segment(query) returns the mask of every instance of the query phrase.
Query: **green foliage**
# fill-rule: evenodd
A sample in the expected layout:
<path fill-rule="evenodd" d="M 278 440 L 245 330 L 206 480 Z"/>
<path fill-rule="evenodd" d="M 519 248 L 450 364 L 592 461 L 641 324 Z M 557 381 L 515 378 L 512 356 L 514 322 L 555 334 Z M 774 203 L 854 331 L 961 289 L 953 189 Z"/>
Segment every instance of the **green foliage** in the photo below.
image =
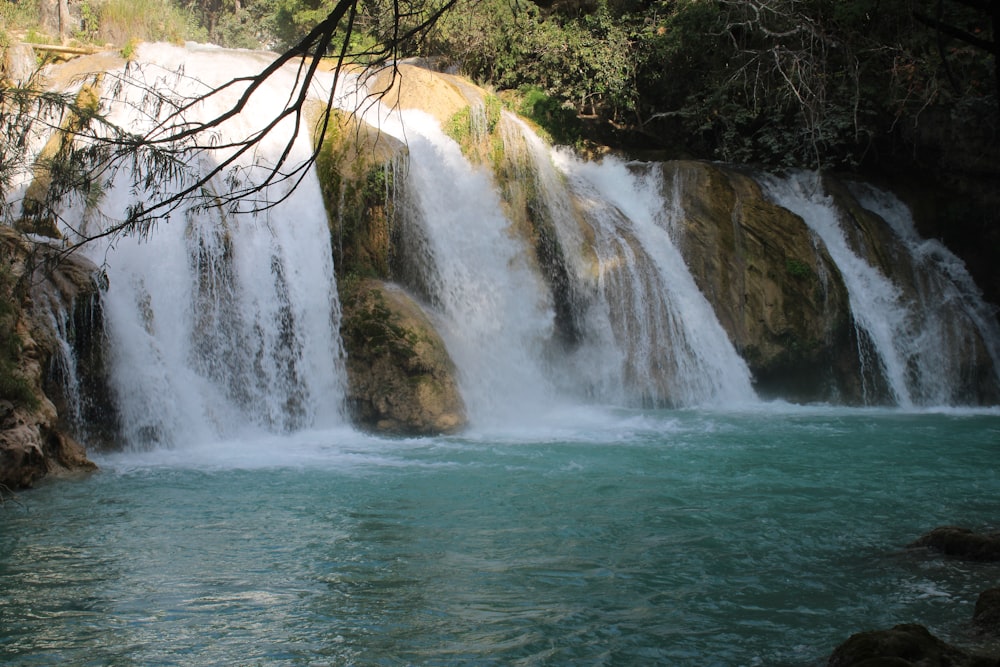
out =
<path fill-rule="evenodd" d="M 91 41 L 108 42 L 125 46 L 134 40 L 149 41 L 165 41 L 179 43 L 188 40 L 205 40 L 207 35 L 199 26 L 196 17 L 190 12 L 180 9 L 167 0 L 106 0 L 95 8 L 88 8 L 88 12 L 97 17 L 97 22 L 85 36 Z"/>
<path fill-rule="evenodd" d="M 786 272 L 792 277 L 796 279 L 806 279 L 812 277 L 813 273 L 810 267 L 807 263 L 797 259 L 786 259 Z"/>
<path fill-rule="evenodd" d="M 21 340 L 16 331 L 16 325 L 21 312 L 17 296 L 17 281 L 12 269 L 12 255 L 6 248 L 0 251 L 0 399 L 7 400 L 13 403 L 33 407 L 37 404 L 37 399 L 29 383 L 18 370 L 22 348 Z"/>
<path fill-rule="evenodd" d="M 458 59 L 468 74 L 503 89 L 516 89 L 522 86 L 536 86 L 548 96 L 581 112 L 617 118 L 633 109 L 635 101 L 634 68 L 629 29 L 607 10 L 570 18 L 561 17 L 549 19 L 535 4 L 512 5 L 504 0 L 484 0 L 474 4 L 460 5 L 443 19 L 437 36 L 441 43 L 438 48 Z"/>
<path fill-rule="evenodd" d="M 515 109 L 518 114 L 529 119 L 542 128 L 552 142 L 561 145 L 576 145 L 582 140 L 582 126 L 574 109 L 549 95 L 537 85 L 524 85 L 519 88 L 519 101 Z"/>
<path fill-rule="evenodd" d="M 703 0 L 605 1 L 512 4 L 504 0 L 482 0 L 458 6 L 440 25 L 437 50 L 451 54 L 469 75 L 501 90 L 521 90 L 525 108 L 518 110 L 547 130 L 558 143 L 569 116 L 557 113 L 561 109 L 602 120 L 631 133 L 646 147 L 653 140 L 681 154 L 779 166 L 857 166 L 880 150 L 914 150 L 906 144 L 927 136 L 926 109 L 945 108 L 954 127 L 997 129 L 994 64 L 988 51 L 953 40 L 940 40 L 937 32 L 913 19 L 920 12 L 938 16 L 947 24 L 989 40 L 989 14 L 961 1 L 903 0 L 864 1 L 787 0 L 707 2 Z"/>
<path fill-rule="evenodd" d="M 486 95 L 482 104 L 476 104 L 464 107 L 456 112 L 445 123 L 443 128 L 446 134 L 457 142 L 466 156 L 475 162 L 487 162 L 498 168 L 504 157 L 505 150 L 502 136 L 497 131 L 500 122 L 503 106 L 498 96 Z"/>
<path fill-rule="evenodd" d="M 39 19 L 39 10 L 37 0 L 0 0 L 0 25 L 7 30 L 22 30 L 31 27 L 36 27 Z"/>

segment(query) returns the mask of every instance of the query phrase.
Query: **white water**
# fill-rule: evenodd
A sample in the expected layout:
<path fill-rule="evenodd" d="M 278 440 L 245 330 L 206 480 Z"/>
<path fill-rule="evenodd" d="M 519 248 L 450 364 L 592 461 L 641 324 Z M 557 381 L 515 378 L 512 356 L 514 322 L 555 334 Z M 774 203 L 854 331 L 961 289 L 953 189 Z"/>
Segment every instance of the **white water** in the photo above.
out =
<path fill-rule="evenodd" d="M 395 175 L 405 185 L 407 206 L 401 222 L 420 232 L 421 295 L 459 370 L 460 387 L 475 428 L 550 423 L 588 403 L 634 406 L 734 406 L 756 402 L 750 375 L 688 270 L 669 233 L 679 212 L 648 168 L 610 158 L 590 163 L 546 146 L 522 125 L 507 119 L 528 149 L 530 167 L 523 177 L 534 179 L 558 237 L 581 336 L 572 346 L 557 341 L 554 295 L 530 258 L 526 241 L 512 229 L 491 173 L 471 165 L 434 119 L 423 113 L 368 106 L 380 129 L 408 142 L 408 164 Z M 281 431 L 345 426 L 343 353 L 338 334 L 340 317 L 327 221 L 314 172 L 290 192 L 291 183 L 277 184 L 264 194 L 271 201 L 288 198 L 259 216 L 227 215 L 221 210 L 179 212 L 155 229 L 148 242 L 129 237 L 89 249 L 96 261 L 106 261 L 110 286 L 104 301 L 116 393 L 125 441 L 137 446 L 191 441 L 218 442 Z M 913 364 L 922 364 L 919 377 L 932 378 L 935 331 L 918 328 L 919 311 L 892 282 L 856 255 L 847 243 L 831 201 L 802 178 L 766 181 L 770 193 L 780 204 L 802 216 L 825 245 L 844 275 L 861 340 L 872 340 L 879 374 L 885 376 L 898 406 L 956 404 L 954 393 L 913 385 Z M 167 71 L 181 63 L 210 85 L 261 69 L 262 55 L 148 45 L 141 50 L 143 60 L 162 64 L 164 82 L 190 95 L 204 91 Z M 291 85 L 291 73 L 275 76 L 261 98 L 223 130 L 219 140 L 244 138 L 280 108 Z M 988 329 L 989 312 L 972 296 L 962 306 L 983 333 L 976 340 L 996 362 L 1000 335 Z M 278 133 L 245 162 L 246 176 L 259 178 L 285 139 Z M 134 199 L 126 182 L 104 193 L 102 214 L 118 218 Z M 138 99 L 113 109 L 121 124 L 150 122 L 134 112 Z M 76 216 L 95 226 L 101 216 L 77 203 Z M 233 101 L 221 99 L 197 112 L 211 118 Z M 304 160 L 310 147 L 303 133 L 290 160 Z M 972 283 L 946 260 L 956 283 Z M 347 109 L 361 98 L 344 96 Z"/>
<path fill-rule="evenodd" d="M 410 212 L 410 224 L 418 225 L 427 243 L 425 263 L 433 268 L 424 276 L 439 330 L 460 373 L 460 385 L 472 421 L 478 424 L 529 421 L 547 412 L 558 398 L 543 364 L 543 349 L 553 333 L 553 315 L 550 295 L 526 259 L 524 243 L 512 234 L 489 172 L 471 166 L 456 143 L 445 135 L 435 119 L 419 111 L 405 111 L 393 122 L 381 127 L 407 141 L 409 149 L 407 188 L 416 210 Z"/>
<path fill-rule="evenodd" d="M 598 284 L 612 315 L 612 326 L 618 326 L 618 340 L 627 359 L 630 392 L 637 392 L 653 406 L 667 401 L 680 406 L 742 404 L 756 400 L 747 366 L 736 352 L 717 319 L 711 306 L 701 293 L 667 230 L 670 203 L 663 200 L 656 179 L 614 158 L 606 158 L 600 163 L 580 161 L 566 152 L 556 152 L 556 165 L 565 173 L 575 198 L 586 203 L 586 216 L 592 224 L 598 258 Z"/>
<path fill-rule="evenodd" d="M 1000 385 L 1000 327 L 993 311 L 983 300 L 981 292 L 969 274 L 963 262 L 937 240 L 922 238 L 918 233 L 909 210 L 904 203 L 890 193 L 866 184 L 853 184 L 851 190 L 862 206 L 878 215 L 888 224 L 899 240 L 899 245 L 909 256 L 912 267 L 910 278 L 915 289 L 915 306 L 920 313 L 920 326 L 910 342 L 915 376 L 914 381 L 921 405 L 951 405 L 966 402 L 968 397 L 959 395 L 958 389 L 963 383 L 965 370 L 960 363 L 964 360 L 982 361 L 992 366 L 992 377 Z"/>
<path fill-rule="evenodd" d="M 899 281 L 904 276 L 888 276 L 857 253 L 848 242 L 845 219 L 832 198 L 824 192 L 816 174 L 798 173 L 783 179 L 769 177 L 761 180 L 775 202 L 801 216 L 812 231 L 820 238 L 839 269 L 849 295 L 851 310 L 860 340 L 869 340 L 874 348 L 878 371 L 887 383 L 895 403 L 901 407 L 956 405 L 971 399 L 962 393 L 970 370 L 961 366 L 970 357 L 992 365 L 996 377 L 999 339 L 996 323 L 962 263 L 937 242 L 921 240 L 905 207 L 898 199 L 867 186 L 854 188 L 860 204 L 888 222 L 899 241 L 897 248 L 906 258 L 894 263 L 899 267 L 912 266 L 912 275 L 905 277 L 910 292 Z M 870 353 L 864 348 L 859 353 L 864 362 Z"/>
<path fill-rule="evenodd" d="M 343 375 L 339 337 L 339 312 L 326 217 L 316 176 L 311 171 L 291 194 L 289 182 L 270 186 L 263 196 L 270 201 L 289 198 L 260 215 L 229 216 L 221 209 L 179 211 L 155 228 L 146 242 L 133 236 L 87 247 L 97 262 L 106 260 L 110 286 L 103 300 L 113 364 L 112 375 L 125 438 L 134 445 L 212 440 L 243 432 L 297 429 L 305 426 L 342 423 Z M 179 93 L 193 95 L 238 76 L 259 72 L 265 61 L 259 56 L 239 56 L 213 49 L 182 49 L 160 45 L 143 45 L 139 55 L 151 75 Z M 243 113 L 219 130 L 219 142 L 243 139 L 282 107 L 284 97 L 276 91 L 291 90 L 291 73 L 280 73 Z M 258 151 L 240 162 L 244 179 L 260 179 L 292 130 L 287 123 L 263 142 Z M 117 218 L 134 201 L 128 177 L 120 178 L 101 200 L 101 213 Z M 111 118 L 140 132 L 153 121 L 135 112 L 139 90 L 113 103 Z M 191 111 L 189 118 L 212 118 L 234 103 L 236 92 Z M 302 129 L 291 157 L 293 163 L 305 159 L 310 151 L 307 128 Z M 168 73 L 181 64 L 203 84 Z M 222 175 L 213 184 L 221 194 L 228 191 Z M 97 211 L 80 212 L 97 222 Z"/>
<path fill-rule="evenodd" d="M 815 175 L 802 173 L 783 179 L 772 177 L 763 180 L 763 184 L 775 202 L 800 216 L 814 233 L 818 235 L 841 272 L 849 297 L 852 314 L 856 327 L 860 330 L 859 341 L 868 336 L 874 346 L 880 370 L 888 383 L 895 403 L 905 408 L 913 408 L 914 402 L 906 378 L 906 358 L 913 320 L 916 315 L 903 300 L 900 289 L 877 269 L 869 264 L 851 249 L 841 225 L 840 215 L 831 198 L 824 192 Z M 867 357 L 867 350 L 861 350 L 860 355 L 863 360 Z"/>

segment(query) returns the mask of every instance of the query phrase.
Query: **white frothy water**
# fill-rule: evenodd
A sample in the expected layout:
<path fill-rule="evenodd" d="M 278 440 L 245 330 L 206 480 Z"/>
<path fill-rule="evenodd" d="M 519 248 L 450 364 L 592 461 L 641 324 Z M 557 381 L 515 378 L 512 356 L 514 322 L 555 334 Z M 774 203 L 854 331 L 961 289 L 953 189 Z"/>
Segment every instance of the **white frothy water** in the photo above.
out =
<path fill-rule="evenodd" d="M 147 241 L 130 236 L 109 245 L 94 244 L 87 249 L 98 262 L 106 259 L 110 286 L 103 300 L 113 366 L 112 375 L 126 441 L 136 446 L 210 440 L 245 432 L 297 429 L 308 425 L 341 423 L 344 377 L 338 332 L 340 315 L 325 215 L 317 177 L 311 171 L 294 189 L 292 181 L 270 185 L 261 195 L 268 201 L 286 200 L 258 215 L 228 215 L 222 209 L 180 210 L 156 226 Z M 233 54 L 213 49 L 190 50 L 162 45 L 143 45 L 139 59 L 178 94 L 197 95 L 206 87 L 258 72 L 267 61 L 260 55 Z M 218 130 L 219 143 L 242 140 L 279 112 L 292 87 L 294 72 L 279 72 L 244 111 Z M 241 179 L 261 181 L 293 130 L 288 120 L 239 162 Z M 111 119 L 139 132 L 157 120 L 136 112 L 142 90 L 127 91 L 112 103 Z M 101 213 L 118 218 L 135 200 L 127 174 L 106 192 L 100 203 Z M 232 106 L 240 89 L 190 110 L 188 118 L 211 119 Z M 311 149 L 306 127 L 301 129 L 290 157 L 292 165 L 307 158 Z M 223 173 L 208 186 L 225 195 L 229 187 Z M 180 64 L 199 81 L 169 73 Z"/>
<path fill-rule="evenodd" d="M 439 330 L 460 373 L 460 384 L 473 424 L 531 421 L 551 409 L 558 398 L 543 364 L 543 350 L 553 331 L 551 299 L 535 270 L 527 263 L 524 243 L 513 235 L 489 172 L 472 166 L 452 139 L 446 136 L 435 119 L 419 111 L 404 111 L 395 124 L 387 121 L 382 127 L 408 141 L 407 187 L 414 210 L 410 212 L 410 224 L 418 225 L 427 242 L 425 263 L 433 268 L 424 276 Z"/>
<path fill-rule="evenodd" d="M 992 308 L 983 301 L 982 294 L 969 274 L 963 262 L 937 240 L 922 238 L 917 231 L 910 210 L 895 195 L 866 184 L 852 184 L 851 190 L 862 206 L 880 216 L 894 232 L 902 249 L 909 255 L 912 267 L 912 280 L 920 325 L 910 343 L 912 377 L 911 382 L 921 405 L 954 405 L 968 402 L 970 397 L 961 393 L 963 387 L 969 383 L 968 370 L 963 365 L 981 363 L 992 367 L 993 385 L 1000 386 L 1000 328 Z"/>
<path fill-rule="evenodd" d="M 598 282 L 612 316 L 612 326 L 625 358 L 630 392 L 639 393 L 645 402 L 655 405 L 666 402 L 681 406 L 706 405 L 737 405 L 756 401 L 748 368 L 733 346 L 706 298 L 701 293 L 668 231 L 671 203 L 663 199 L 656 177 L 617 159 L 607 157 L 601 162 L 584 162 L 564 152 L 555 153 L 556 164 L 565 173 L 575 197 L 585 203 L 586 216 L 593 226 L 598 264 Z"/>
<path fill-rule="evenodd" d="M 997 377 L 998 337 L 995 319 L 960 261 L 937 242 L 921 240 L 904 205 L 897 199 L 867 186 L 853 188 L 860 204 L 886 221 L 899 241 L 898 247 L 912 265 L 911 288 L 906 289 L 865 260 L 850 246 L 841 213 L 814 174 L 798 173 L 784 179 L 764 178 L 763 183 L 773 200 L 800 216 L 821 240 L 838 267 L 848 291 L 852 315 L 861 340 L 870 339 L 877 357 L 878 370 L 885 378 L 895 403 L 903 408 L 960 404 L 975 400 L 967 388 L 979 380 L 965 376 L 979 373 L 966 367 L 970 358 L 992 366 L 992 376 Z"/>
<path fill-rule="evenodd" d="M 820 238 L 841 272 L 848 295 L 855 326 L 861 330 L 860 341 L 866 334 L 874 346 L 879 367 L 888 384 L 895 403 L 905 408 L 913 408 L 914 402 L 907 381 L 906 343 L 912 338 L 910 332 L 915 314 L 903 299 L 902 291 L 877 269 L 869 264 L 851 248 L 841 226 L 840 215 L 831 197 L 826 194 L 815 175 L 802 172 L 784 179 L 765 177 L 761 183 L 775 202 L 800 216 L 814 233 Z M 866 350 L 860 350 L 862 361 L 866 358 Z"/>

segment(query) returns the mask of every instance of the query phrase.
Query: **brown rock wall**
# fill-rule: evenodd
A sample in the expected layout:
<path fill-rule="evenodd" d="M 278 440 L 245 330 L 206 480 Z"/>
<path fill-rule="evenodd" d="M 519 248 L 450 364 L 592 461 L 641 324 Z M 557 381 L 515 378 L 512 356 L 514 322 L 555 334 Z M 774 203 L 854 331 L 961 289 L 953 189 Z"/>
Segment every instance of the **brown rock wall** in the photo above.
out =
<path fill-rule="evenodd" d="M 737 169 L 708 163 L 683 161 L 662 163 L 663 186 L 669 200 L 680 201 L 673 234 L 698 285 L 715 309 L 716 315 L 752 371 L 758 391 L 766 397 L 779 396 L 790 400 L 860 402 L 857 342 L 851 318 L 847 293 L 835 264 L 799 217 L 767 200 L 752 176 Z"/>

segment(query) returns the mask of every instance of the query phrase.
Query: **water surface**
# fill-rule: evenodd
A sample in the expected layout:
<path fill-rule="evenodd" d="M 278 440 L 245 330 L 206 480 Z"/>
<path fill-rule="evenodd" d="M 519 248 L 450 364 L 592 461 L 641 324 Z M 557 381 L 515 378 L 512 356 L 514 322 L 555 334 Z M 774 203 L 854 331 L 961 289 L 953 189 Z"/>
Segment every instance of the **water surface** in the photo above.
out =
<path fill-rule="evenodd" d="M 193 444 L 167 450 L 99 456 L 102 471 L 87 478 L 46 483 L 0 509 L 0 663 L 23 665 L 467 665 L 815 665 L 854 631 L 917 621 L 952 643 L 976 646 L 969 624 L 977 593 L 1000 582 L 1000 566 L 955 562 L 903 547 L 924 532 L 941 523 L 996 530 L 999 492 L 1000 414 L 955 412 L 930 414 L 768 406 L 745 412 L 574 410 L 540 426 L 444 438 L 385 441 L 344 430 L 313 431 L 249 442 Z"/>

